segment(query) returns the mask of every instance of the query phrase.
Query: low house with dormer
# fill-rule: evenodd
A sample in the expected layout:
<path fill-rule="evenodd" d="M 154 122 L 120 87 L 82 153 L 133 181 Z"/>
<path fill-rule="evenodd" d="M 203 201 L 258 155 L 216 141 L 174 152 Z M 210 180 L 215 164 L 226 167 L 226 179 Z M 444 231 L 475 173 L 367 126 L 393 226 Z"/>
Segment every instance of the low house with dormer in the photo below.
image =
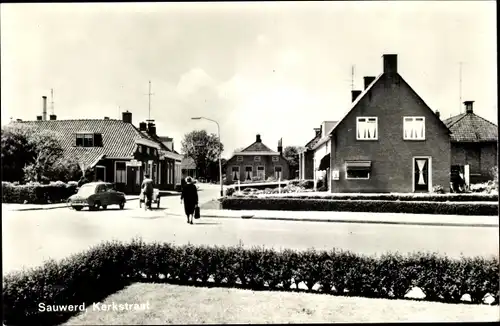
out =
<path fill-rule="evenodd" d="M 498 136 L 498 126 L 474 113 L 473 106 L 474 101 L 464 101 L 465 111 L 464 113 L 445 119 L 444 122 L 451 131 L 451 166 L 452 174 L 457 173 L 467 178 L 466 183 L 477 183 L 495 179 L 493 169 L 498 166 L 497 156 Z"/>
<path fill-rule="evenodd" d="M 157 138 L 154 123 L 141 123 L 138 129 L 132 123 L 132 112 L 122 112 L 122 119 L 87 119 L 59 120 L 52 114 L 49 121 L 40 116 L 34 121 L 23 121 L 18 119 L 15 123 L 31 127 L 35 130 L 50 130 L 55 132 L 63 149 L 63 155 L 69 158 L 76 159 L 80 167 L 92 180 L 110 182 L 114 183 L 117 190 L 123 191 L 128 194 L 138 194 L 145 174 L 150 174 L 153 178 L 158 189 L 174 189 L 177 175 L 180 183 L 180 169 L 176 172 L 176 166 L 180 167 L 181 155 L 170 149 Z"/>
<path fill-rule="evenodd" d="M 288 160 L 283 155 L 282 139 L 279 141 L 277 151 L 273 151 L 263 143 L 259 134 L 257 133 L 255 142 L 242 150 L 234 153 L 232 157 L 226 162 L 226 180 L 232 183 L 257 180 L 264 181 L 270 178 L 283 180 L 287 180 L 290 176 L 290 169 Z"/>
<path fill-rule="evenodd" d="M 440 185 L 448 192 L 450 188 L 450 131 L 447 127 L 399 73 L 397 55 L 386 53 L 383 57 L 383 72 L 377 77 L 364 77 L 364 91 L 352 91 L 352 104 L 346 113 L 323 138 L 318 141 L 312 148 L 315 158 L 315 170 L 327 170 L 328 186 L 331 192 L 432 192 L 433 186 Z"/>

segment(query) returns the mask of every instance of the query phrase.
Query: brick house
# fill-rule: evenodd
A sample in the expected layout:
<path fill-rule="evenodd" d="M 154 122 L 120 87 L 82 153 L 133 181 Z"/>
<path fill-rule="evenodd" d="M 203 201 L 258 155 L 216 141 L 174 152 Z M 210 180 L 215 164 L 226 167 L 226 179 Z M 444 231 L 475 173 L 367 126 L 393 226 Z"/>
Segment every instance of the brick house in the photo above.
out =
<path fill-rule="evenodd" d="M 234 153 L 232 157 L 227 161 L 226 180 L 230 182 L 257 180 L 266 180 L 271 177 L 283 180 L 287 180 L 290 175 L 289 162 L 283 155 L 282 140 L 279 141 L 277 151 L 274 151 L 262 143 L 261 136 L 257 133 L 255 142 L 241 151 Z"/>
<path fill-rule="evenodd" d="M 36 130 L 52 130 L 58 135 L 63 151 L 63 155 L 69 158 L 75 158 L 83 170 L 91 172 L 91 179 L 115 183 L 117 190 L 123 191 L 128 194 L 139 194 L 140 186 L 146 172 L 154 178 L 157 187 L 161 189 L 174 189 L 176 174 L 180 175 L 180 171 L 176 173 L 175 167 L 180 166 L 181 156 L 174 151 L 171 151 L 157 139 L 154 123 L 141 123 L 139 130 L 132 123 L 132 112 L 122 112 L 122 120 L 105 118 L 99 119 L 57 120 L 56 115 L 50 115 L 50 121 L 38 116 L 36 121 L 18 121 L 13 123 L 29 126 Z"/>
<path fill-rule="evenodd" d="M 497 156 L 498 136 L 498 126 L 491 122 L 477 115 L 473 111 L 473 101 L 464 101 L 465 113 L 454 116 L 444 120 L 451 132 L 451 167 L 452 173 L 457 172 L 464 174 L 464 166 L 469 165 L 470 183 L 482 182 L 493 179 L 492 169 L 498 166 Z"/>
<path fill-rule="evenodd" d="M 364 77 L 364 91 L 352 91 L 353 102 L 350 109 L 328 133 L 324 139 L 320 139 L 313 147 L 315 157 L 314 162 L 315 170 L 325 170 L 328 178 L 328 185 L 331 192 L 431 192 L 434 185 L 440 185 L 448 192 L 450 188 L 450 131 L 447 127 L 402 77 L 398 72 L 397 54 L 384 54 L 383 59 L 383 73 L 377 77 Z"/>

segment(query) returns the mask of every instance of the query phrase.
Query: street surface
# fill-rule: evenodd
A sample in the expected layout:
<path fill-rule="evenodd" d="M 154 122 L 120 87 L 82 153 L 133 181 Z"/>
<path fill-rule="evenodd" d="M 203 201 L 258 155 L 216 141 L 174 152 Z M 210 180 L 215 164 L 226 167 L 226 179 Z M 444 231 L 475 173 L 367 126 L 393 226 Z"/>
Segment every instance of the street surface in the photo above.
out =
<path fill-rule="evenodd" d="M 498 255 L 499 248 L 498 237 L 498 228 L 485 227 L 426 226 L 288 221 L 257 220 L 232 218 L 202 218 L 193 225 L 187 224 L 184 216 L 171 214 L 183 214 L 179 196 L 162 198 L 161 209 L 150 211 L 139 209 L 137 200 L 128 202 L 124 210 L 112 209 L 94 212 L 84 211 L 77 212 L 66 208 L 50 210 L 24 211 L 5 211 L 2 218 L 3 240 L 3 261 L 4 273 L 27 266 L 36 266 L 42 264 L 47 258 L 61 259 L 73 253 L 79 252 L 103 241 L 115 239 L 128 241 L 136 236 L 141 237 L 146 241 L 164 241 L 178 244 L 237 245 L 241 243 L 246 247 L 259 246 L 305 250 L 313 247 L 319 249 L 341 248 L 363 254 L 379 254 L 390 251 L 405 253 L 417 251 L 430 251 L 444 253 L 453 257 L 483 255 L 481 256 Z M 210 186 L 199 193 L 201 203 L 217 197 L 219 188 Z M 332 212 L 332 214 L 342 214 L 342 212 Z"/>

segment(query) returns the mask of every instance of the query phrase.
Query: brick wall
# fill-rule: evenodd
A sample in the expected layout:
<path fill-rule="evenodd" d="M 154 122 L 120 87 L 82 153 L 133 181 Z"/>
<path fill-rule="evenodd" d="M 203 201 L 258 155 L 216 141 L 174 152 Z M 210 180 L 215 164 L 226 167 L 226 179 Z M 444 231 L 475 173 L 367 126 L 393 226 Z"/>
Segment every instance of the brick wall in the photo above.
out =
<path fill-rule="evenodd" d="M 255 162 L 254 157 L 259 155 L 253 155 L 249 156 L 245 155 L 244 154 L 242 163 L 237 161 L 237 156 L 233 156 L 227 163 L 226 176 L 227 181 L 234 182 L 232 178 L 232 166 L 240 166 L 240 172 L 239 176 L 241 181 L 245 181 L 245 166 L 252 166 L 252 176 L 257 177 L 257 166 L 265 166 L 265 179 L 267 179 L 274 176 L 274 166 L 282 166 L 282 180 L 287 180 L 290 176 L 289 165 L 287 160 L 283 156 L 279 156 L 278 155 L 279 159 L 276 163 L 272 161 L 272 156 L 268 155 L 260 155 L 260 162 Z"/>

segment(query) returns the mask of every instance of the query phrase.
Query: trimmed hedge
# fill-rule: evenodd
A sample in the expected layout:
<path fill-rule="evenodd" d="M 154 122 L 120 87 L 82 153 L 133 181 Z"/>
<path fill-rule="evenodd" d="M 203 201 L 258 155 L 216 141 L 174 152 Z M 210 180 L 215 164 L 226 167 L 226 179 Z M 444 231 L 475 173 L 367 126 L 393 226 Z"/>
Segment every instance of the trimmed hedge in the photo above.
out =
<path fill-rule="evenodd" d="M 17 185 L 7 182 L 2 182 L 2 203 L 17 203 L 42 204 L 64 202 L 72 195 L 77 192 L 77 186 L 73 183 L 66 184 L 62 182 L 58 182 L 46 185 L 35 183 L 23 185 Z"/>
<path fill-rule="evenodd" d="M 388 254 L 377 257 L 363 256 L 344 251 L 301 251 L 286 250 L 279 252 L 271 249 L 234 247 L 176 246 L 166 243 L 154 243 L 146 244 L 138 239 L 129 243 L 109 242 L 97 246 L 88 251 L 65 259 L 60 262 L 50 261 L 41 267 L 18 273 L 10 274 L 4 277 L 3 297 L 5 325 L 53 325 L 61 323 L 71 317 L 72 313 L 40 312 L 37 306 L 41 302 L 50 305 L 80 305 L 84 302 L 87 307 L 133 282 L 142 281 L 182 284 L 199 284 L 204 286 L 237 287 L 259 290 L 290 290 L 292 285 L 305 283 L 308 289 L 331 294 L 383 298 L 402 299 L 412 286 L 417 286 L 424 291 L 427 300 L 455 303 L 461 302 L 462 295 L 470 294 L 472 303 L 479 304 L 487 294 L 493 295 L 497 305 L 499 296 L 499 262 L 497 257 L 485 258 L 464 258 L 454 260 L 434 254 L 416 253 L 405 256 L 398 254 Z"/>
<path fill-rule="evenodd" d="M 342 193 L 340 194 L 336 194 L 321 196 L 321 197 L 313 195 L 285 195 L 277 197 L 264 197 L 267 198 L 284 198 L 307 199 L 318 199 L 341 200 L 368 200 L 375 201 L 373 200 L 394 201 L 421 201 L 444 202 L 450 201 L 457 202 L 489 202 L 487 201 L 498 202 L 498 194 L 482 194 L 478 193 L 462 194 L 451 193 L 447 194 L 371 194 L 356 194 Z"/>
<path fill-rule="evenodd" d="M 255 198 L 241 197 L 239 198 L 225 198 L 221 200 L 222 209 L 239 210 L 276 210 L 299 211 L 336 211 L 386 213 L 438 214 L 453 215 L 498 215 L 498 203 L 489 203 L 484 202 L 478 203 L 442 202 L 421 202 L 399 201 L 385 201 L 379 200 L 375 201 L 365 200 L 339 200 L 317 199 L 279 198 Z"/>

